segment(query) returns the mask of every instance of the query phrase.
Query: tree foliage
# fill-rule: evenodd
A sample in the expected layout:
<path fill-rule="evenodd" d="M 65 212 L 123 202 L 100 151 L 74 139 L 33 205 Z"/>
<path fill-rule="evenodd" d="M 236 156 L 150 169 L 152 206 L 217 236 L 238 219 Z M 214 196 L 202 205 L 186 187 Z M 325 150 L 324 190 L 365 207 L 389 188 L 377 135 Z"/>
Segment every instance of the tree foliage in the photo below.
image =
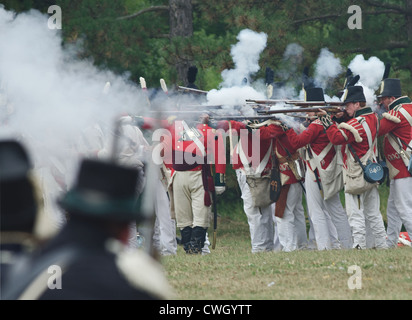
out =
<path fill-rule="evenodd" d="M 259 62 L 261 69 L 254 78 L 264 78 L 265 68 L 279 69 L 283 67 L 283 54 L 288 44 L 296 43 L 304 48 L 303 60 L 294 72 L 301 73 L 304 67 L 313 65 L 322 48 L 327 48 L 340 58 L 343 65 L 347 65 L 356 54 L 362 53 L 365 57 L 376 56 L 383 61 L 392 65 L 391 77 L 401 78 L 406 94 L 412 94 L 412 0 L 360 0 L 357 4 L 362 10 L 362 29 L 349 30 L 347 23 L 350 16 L 348 9 L 352 2 L 345 0 L 320 0 L 313 2 L 274 0 L 255 1 L 251 0 L 229 1 L 212 0 L 206 1 L 192 0 L 193 34 L 171 37 L 171 23 L 168 11 L 172 3 L 187 3 L 188 0 L 114 0 L 56 0 L 7 0 L 3 3 L 7 9 L 12 9 L 18 12 L 34 8 L 46 13 L 49 5 L 57 4 L 62 7 L 64 42 L 69 43 L 81 40 L 85 46 L 81 57 L 93 59 L 94 63 L 101 68 L 109 68 L 119 73 L 127 72 L 132 80 L 137 82 L 140 76 L 145 77 L 149 87 L 159 87 L 159 78 L 164 78 L 168 84 L 184 85 L 181 72 L 177 68 L 177 62 L 183 61 L 197 65 L 200 70 L 197 80 L 198 87 L 207 90 L 216 88 L 221 80 L 221 73 L 224 69 L 233 68 L 233 63 L 230 53 L 231 46 L 237 42 L 236 37 L 241 30 L 247 28 L 259 32 L 265 32 L 268 36 L 268 42 Z M 118 18 L 139 13 L 135 18 L 126 19 Z"/>

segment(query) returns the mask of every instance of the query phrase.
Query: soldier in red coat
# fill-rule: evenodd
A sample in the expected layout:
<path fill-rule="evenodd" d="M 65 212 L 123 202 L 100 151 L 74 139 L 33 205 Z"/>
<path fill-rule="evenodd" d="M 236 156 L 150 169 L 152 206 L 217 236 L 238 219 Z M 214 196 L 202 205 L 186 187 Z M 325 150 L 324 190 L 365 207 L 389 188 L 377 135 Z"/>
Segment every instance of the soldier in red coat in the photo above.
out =
<path fill-rule="evenodd" d="M 353 243 L 353 247 L 359 249 L 366 249 L 366 223 L 368 222 L 371 229 L 375 237 L 375 246 L 378 248 L 387 248 L 386 239 L 386 233 L 383 222 L 383 219 L 379 209 L 380 203 L 377 183 L 370 183 L 365 181 L 362 168 L 356 159 L 356 155 L 362 162 L 364 166 L 368 160 L 376 162 L 377 149 L 376 144 L 379 121 L 377 115 L 373 113 L 371 108 L 366 106 L 366 100 L 361 86 L 351 86 L 346 89 L 342 100 L 344 101 L 346 112 L 351 119 L 338 125 L 332 122 L 330 115 L 320 109 L 319 116 L 328 137 L 332 144 L 337 145 L 342 145 L 345 199 L 345 203 L 350 225 L 352 229 Z"/>
<path fill-rule="evenodd" d="M 352 247 L 352 237 L 347 215 L 340 200 L 339 191 L 343 188 L 342 173 L 342 167 L 340 159 L 340 147 L 333 146 L 324 130 L 322 123 L 319 119 L 310 120 L 316 115 L 313 111 L 308 113 L 310 124 L 302 133 L 298 134 L 292 129 L 286 132 L 290 143 L 294 149 L 304 148 L 305 160 L 307 169 L 305 178 L 306 196 L 309 215 L 313 226 L 318 250 L 335 249 L 343 248 L 347 249 Z M 306 101 L 324 101 L 323 88 L 311 88 L 306 90 Z"/>
<path fill-rule="evenodd" d="M 378 97 L 386 109 L 380 122 L 379 136 L 384 136 L 384 153 L 389 171 L 390 183 L 390 190 L 387 207 L 387 213 L 388 225 L 387 229 L 388 243 L 389 247 L 396 247 L 402 223 L 409 234 L 412 234 L 412 177 L 407 167 L 409 165 L 411 156 L 412 138 L 411 130 L 412 126 L 412 102 L 410 98 L 401 95 L 401 85 L 399 79 L 385 79 L 382 83 L 380 95 Z"/>
<path fill-rule="evenodd" d="M 171 203 L 171 209 L 175 216 L 177 225 L 181 233 L 181 242 L 186 253 L 193 254 L 201 253 L 205 243 L 206 234 L 211 218 L 212 192 L 219 194 L 225 190 L 224 176 L 226 168 L 226 158 L 225 147 L 222 135 L 214 129 L 208 125 L 208 116 L 204 115 L 199 122 L 187 120 L 159 121 L 157 125 L 166 129 L 167 135 L 163 135 L 162 148 L 162 156 L 166 166 L 171 169 L 171 175 L 169 183 L 169 195 Z M 216 187 L 212 175 L 212 165 L 214 165 Z M 143 129 L 150 125 L 150 119 L 146 119 Z"/>
<path fill-rule="evenodd" d="M 246 123 L 231 120 L 229 121 L 220 121 L 216 126 L 231 135 L 236 134 L 239 139 L 234 138 L 230 138 L 231 141 L 236 140 L 237 144 L 233 146 L 231 143 L 232 166 L 236 173 L 237 180 L 241 191 L 241 195 L 243 202 L 243 208 L 248 220 L 251 239 L 252 253 L 276 250 L 278 242 L 274 227 L 274 218 L 272 206 L 272 202 L 269 201 L 265 204 L 261 201 L 264 197 L 259 192 L 256 181 L 260 179 L 265 179 L 270 176 L 271 170 L 273 165 L 272 148 L 274 141 L 260 139 L 258 130 L 247 129 Z M 269 195 L 269 189 L 266 189 L 267 195 Z"/>
<path fill-rule="evenodd" d="M 280 244 L 283 251 L 289 252 L 299 249 L 303 249 L 308 247 L 308 241 L 306 229 L 306 224 L 304 211 L 302 203 L 303 183 L 304 176 L 303 172 L 295 170 L 293 164 L 297 161 L 301 160 L 299 153 L 290 143 L 285 133 L 289 128 L 279 121 L 274 121 L 266 126 L 260 126 L 260 137 L 263 141 L 274 140 L 274 153 L 278 160 L 282 187 L 282 191 L 279 199 L 276 203 L 275 210 L 276 221 Z"/>

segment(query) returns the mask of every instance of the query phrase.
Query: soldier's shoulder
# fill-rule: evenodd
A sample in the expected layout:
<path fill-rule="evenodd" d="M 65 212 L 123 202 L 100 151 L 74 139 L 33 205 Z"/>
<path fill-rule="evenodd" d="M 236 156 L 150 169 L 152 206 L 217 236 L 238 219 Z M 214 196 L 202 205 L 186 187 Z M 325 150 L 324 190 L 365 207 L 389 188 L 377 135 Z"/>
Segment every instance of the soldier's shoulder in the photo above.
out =
<path fill-rule="evenodd" d="M 175 295 L 168 282 L 161 264 L 148 255 L 144 252 L 138 249 L 120 252 L 116 258 L 116 263 L 121 273 L 126 279 L 130 285 L 138 289 L 147 291 L 147 292 L 160 299 L 173 299 L 174 295 Z"/>

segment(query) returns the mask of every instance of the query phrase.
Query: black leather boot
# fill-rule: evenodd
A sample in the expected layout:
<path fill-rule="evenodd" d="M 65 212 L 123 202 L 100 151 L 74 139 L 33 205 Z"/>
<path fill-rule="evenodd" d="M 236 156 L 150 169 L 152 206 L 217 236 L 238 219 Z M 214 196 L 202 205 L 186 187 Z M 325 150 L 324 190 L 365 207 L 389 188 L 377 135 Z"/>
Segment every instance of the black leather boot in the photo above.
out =
<path fill-rule="evenodd" d="M 202 253 L 202 249 L 204 245 L 207 229 L 208 228 L 198 227 L 199 226 L 192 228 L 192 232 L 191 241 L 190 241 L 192 253 L 196 254 L 200 254 Z"/>
<path fill-rule="evenodd" d="M 192 228 L 189 226 L 186 227 L 180 230 L 181 236 L 181 243 L 186 253 L 191 253 L 191 244 L 192 232 Z"/>

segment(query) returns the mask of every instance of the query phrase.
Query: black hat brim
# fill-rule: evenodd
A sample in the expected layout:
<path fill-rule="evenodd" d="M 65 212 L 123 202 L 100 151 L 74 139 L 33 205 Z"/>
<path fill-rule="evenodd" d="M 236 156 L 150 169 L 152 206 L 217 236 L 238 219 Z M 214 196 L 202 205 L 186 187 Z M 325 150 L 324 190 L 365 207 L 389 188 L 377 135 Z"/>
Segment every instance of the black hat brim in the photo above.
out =
<path fill-rule="evenodd" d="M 113 199 L 105 198 L 96 200 L 83 192 L 79 192 L 76 190 L 71 190 L 65 194 L 65 196 L 58 200 L 59 206 L 71 214 L 76 214 L 95 218 L 97 219 L 112 220 L 120 222 L 131 222 L 133 221 L 138 222 L 142 220 L 141 215 L 139 215 L 141 204 L 141 198 L 132 197 L 121 199 Z"/>

